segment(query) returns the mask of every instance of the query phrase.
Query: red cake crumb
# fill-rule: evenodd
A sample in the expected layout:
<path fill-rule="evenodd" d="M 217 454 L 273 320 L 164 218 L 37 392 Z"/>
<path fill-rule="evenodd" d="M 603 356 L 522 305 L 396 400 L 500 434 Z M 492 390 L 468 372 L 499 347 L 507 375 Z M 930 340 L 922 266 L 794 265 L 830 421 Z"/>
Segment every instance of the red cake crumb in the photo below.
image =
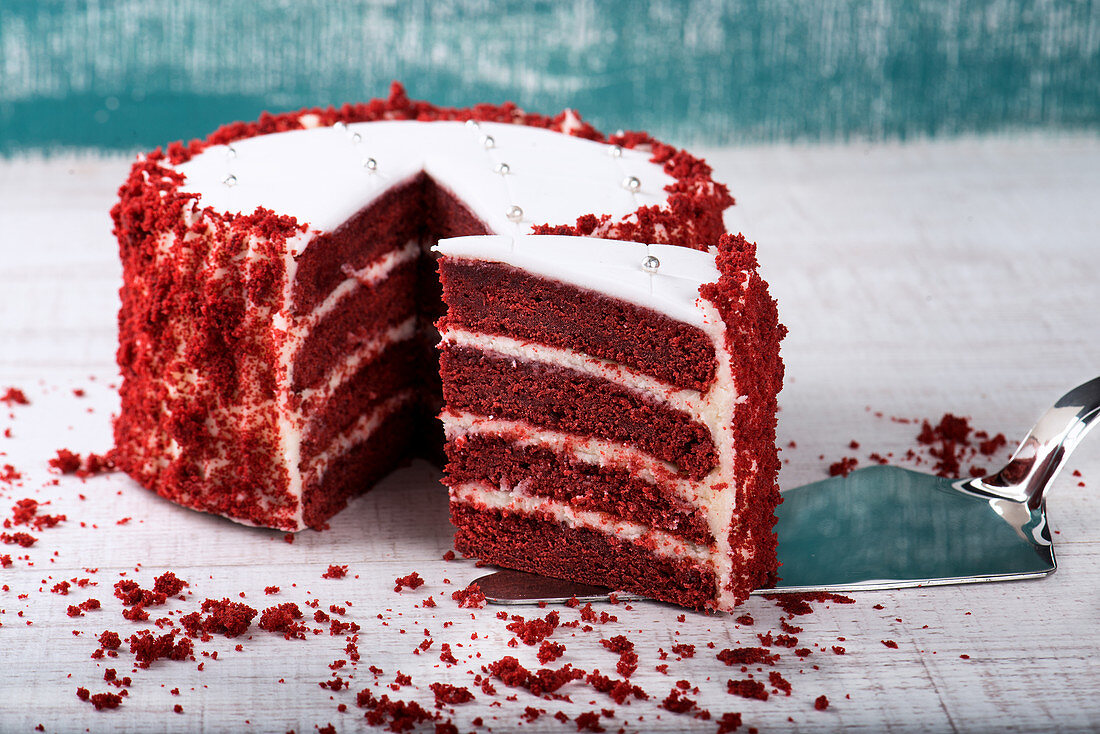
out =
<path fill-rule="evenodd" d="M 958 477 L 961 470 L 961 462 L 964 457 L 964 449 L 969 446 L 969 435 L 972 430 L 967 419 L 946 412 L 934 428 L 929 421 L 923 421 L 921 430 L 917 437 L 917 442 L 931 447 L 929 453 L 938 460 L 933 469 L 941 477 Z"/>
<path fill-rule="evenodd" d="M 796 635 L 804 631 L 802 627 L 795 626 L 790 624 L 786 619 L 780 619 L 780 625 L 781 629 L 786 633 L 793 635 Z"/>
<path fill-rule="evenodd" d="M 585 681 L 596 690 L 611 697 L 620 706 L 632 697 L 639 700 L 647 700 L 649 697 L 643 689 L 624 680 L 619 680 L 604 676 L 598 670 L 594 670 L 585 677 Z"/>
<path fill-rule="evenodd" d="M 740 713 L 728 712 L 722 715 L 717 721 L 718 727 L 717 734 L 730 734 L 738 730 L 742 724 L 742 718 Z"/>
<path fill-rule="evenodd" d="M 840 646 L 832 646 L 832 650 L 834 654 L 841 655 L 845 654 L 846 651 L 844 647 Z"/>
<path fill-rule="evenodd" d="M 67 519 L 65 515 L 57 515 L 39 514 L 40 503 L 32 498 L 24 498 L 17 501 L 12 508 L 12 517 L 3 521 L 3 527 L 8 529 L 20 525 L 30 527 L 37 531 L 53 527 Z"/>
<path fill-rule="evenodd" d="M 810 614 L 814 611 L 809 602 L 819 603 L 832 602 L 843 604 L 854 604 L 856 600 L 847 596 L 826 592 L 810 592 L 807 593 L 764 594 L 764 598 L 774 603 L 787 614 L 793 617 Z"/>
<path fill-rule="evenodd" d="M 690 712 L 697 707 L 697 702 L 683 696 L 680 688 L 673 688 L 668 696 L 661 702 L 661 707 L 673 713 L 682 714 Z"/>
<path fill-rule="evenodd" d="M 574 721 L 578 731 L 603 732 L 607 730 L 600 724 L 600 715 L 596 712 L 586 712 L 577 715 Z"/>
<path fill-rule="evenodd" d="M 342 578 L 348 574 L 348 565 L 337 565 L 333 564 L 328 566 L 328 569 L 322 574 L 322 578 L 329 579 L 337 579 Z M 400 584 L 400 578 L 396 581 Z"/>
<path fill-rule="evenodd" d="M 114 709 L 119 707 L 122 702 L 122 696 L 111 692 L 104 692 L 91 695 L 89 699 L 82 699 L 90 701 L 97 711 L 107 709 Z M 87 690 L 85 689 L 77 689 L 80 690 Z"/>
<path fill-rule="evenodd" d="M 221 634 L 228 638 L 235 637 L 245 633 L 258 613 L 257 610 L 241 603 L 225 598 L 220 601 L 208 598 L 201 603 L 201 613 L 193 612 L 180 618 L 180 622 L 190 636 L 208 639 L 210 634 Z M 208 614 L 204 619 L 201 614 Z"/>
<path fill-rule="evenodd" d="M 441 646 L 440 660 L 445 663 L 453 665 L 457 665 L 458 661 L 453 654 L 450 645 L 447 643 L 442 643 Z"/>
<path fill-rule="evenodd" d="M 540 695 L 553 692 L 570 682 L 584 677 L 584 671 L 574 668 L 568 664 L 557 670 L 543 668 L 533 673 L 522 666 L 516 658 L 507 656 L 500 660 L 490 663 L 488 669 L 491 675 L 510 687 L 525 688 L 535 695 Z"/>
<path fill-rule="evenodd" d="M 898 645 L 895 641 L 891 640 L 881 640 L 882 644 L 888 648 L 894 649 L 898 649 Z"/>
<path fill-rule="evenodd" d="M 788 696 L 790 696 L 792 688 L 790 682 L 785 679 L 778 671 L 769 671 L 769 683 L 774 687 L 784 692 Z"/>
<path fill-rule="evenodd" d="M 553 643 L 549 641 L 543 641 L 538 651 L 537 658 L 540 663 L 545 665 L 558 659 L 565 653 L 566 649 L 564 645 L 557 643 Z"/>
<path fill-rule="evenodd" d="M 507 625 L 507 629 L 515 634 L 525 645 L 532 646 L 538 644 L 551 635 L 558 626 L 560 621 L 558 612 L 552 611 L 543 619 L 535 619 L 528 621 L 518 615 L 512 616 L 512 622 Z"/>
<path fill-rule="evenodd" d="M 57 456 L 48 460 L 49 466 L 63 474 L 74 474 L 81 478 L 85 478 L 97 474 L 114 470 L 113 459 L 110 454 L 105 456 L 93 453 L 89 453 L 83 460 L 81 455 L 64 448 L 56 450 Z"/>
<path fill-rule="evenodd" d="M 102 632 L 98 639 L 100 646 L 105 649 L 112 650 L 117 650 L 121 645 L 121 641 L 120 636 L 116 633 L 110 630 Z"/>
<path fill-rule="evenodd" d="M 848 476 L 858 465 L 858 460 L 854 457 L 845 457 L 830 465 L 828 469 L 829 476 Z"/>
<path fill-rule="evenodd" d="M 158 577 L 154 580 L 154 592 L 171 596 L 175 596 L 180 594 L 184 588 L 189 586 L 189 583 L 180 579 L 171 571 L 167 571 L 162 576 Z"/>
<path fill-rule="evenodd" d="M 521 718 L 530 723 L 538 719 L 542 714 L 546 713 L 545 710 L 539 709 L 530 706 L 526 706 Z"/>
<path fill-rule="evenodd" d="M 29 405 L 30 403 L 25 394 L 21 389 L 13 387 L 8 387 L 0 397 L 0 402 L 3 402 L 10 407 L 14 405 Z"/>
<path fill-rule="evenodd" d="M 415 589 L 423 585 L 426 582 L 420 577 L 418 573 L 414 571 L 407 576 L 396 578 L 394 592 L 401 592 L 404 588 Z"/>
<path fill-rule="evenodd" d="M 360 708 L 366 709 L 365 720 L 372 726 L 386 726 L 388 731 L 398 733 L 414 729 L 417 725 L 438 720 L 438 716 L 422 708 L 418 703 L 399 700 L 391 700 L 386 694 L 377 699 L 368 687 L 360 691 L 356 698 L 356 705 Z"/>
<path fill-rule="evenodd" d="M 172 630 L 165 634 L 158 637 L 146 631 L 139 632 L 128 639 L 131 653 L 135 655 L 136 665 L 142 668 L 148 668 L 157 660 L 161 658 L 167 658 L 171 660 L 181 660 L 185 659 L 193 654 L 193 647 L 191 641 L 186 638 L 175 641 L 176 630 Z"/>
<path fill-rule="evenodd" d="M 265 586 L 264 591 L 265 595 L 269 595 L 278 594 L 280 591 L 280 587 L 276 586 Z"/>
<path fill-rule="evenodd" d="M 36 538 L 24 532 L 10 533 L 0 533 L 0 542 L 11 545 L 18 545 L 25 548 L 31 547 L 37 542 Z"/>
<path fill-rule="evenodd" d="M 624 636 L 620 635 L 607 639 L 601 639 L 600 643 L 611 652 L 620 654 L 620 659 L 617 665 L 618 672 L 625 678 L 629 678 L 632 673 L 636 671 L 638 662 L 638 657 L 634 650 L 634 644 Z"/>
<path fill-rule="evenodd" d="M 764 664 L 773 665 L 779 659 L 780 655 L 770 653 L 767 649 L 760 647 L 745 647 L 734 649 L 724 649 L 716 655 L 717 659 L 723 662 L 728 666 L 740 665 L 744 666 Z"/>
<path fill-rule="evenodd" d="M 445 705 L 456 705 L 466 703 L 475 699 L 473 695 L 466 687 L 458 687 L 444 683 L 436 682 L 429 685 L 429 687 L 435 696 L 435 704 L 437 708 L 441 708 Z"/>
<path fill-rule="evenodd" d="M 175 704 L 173 707 L 173 712 L 177 714 L 181 714 L 185 712 L 181 704 Z"/>
<path fill-rule="evenodd" d="M 794 648 L 798 642 L 797 638 L 789 635 L 779 635 L 774 638 L 774 644 L 781 647 Z"/>
<path fill-rule="evenodd" d="M 163 605 L 167 600 L 167 595 L 161 592 L 142 589 L 138 583 L 130 579 L 124 579 L 114 583 L 114 595 L 122 601 L 124 606 L 133 607 L 137 606 L 141 607 Z"/>
<path fill-rule="evenodd" d="M 0 467 L 0 481 L 10 484 L 14 484 L 14 482 L 22 478 L 22 474 L 15 469 L 15 467 L 10 464 L 5 464 Z"/>
<path fill-rule="evenodd" d="M 672 647 L 672 652 L 677 655 L 683 658 L 693 658 L 695 654 L 695 646 L 690 644 L 674 644 Z"/>
<path fill-rule="evenodd" d="M 451 596 L 454 600 L 458 601 L 461 608 L 481 608 L 485 606 L 486 598 L 480 588 L 476 583 L 472 583 L 467 588 L 453 592 Z"/>
<path fill-rule="evenodd" d="M 10 554 L 0 554 L 0 568 L 10 568 L 13 564 L 12 558 Z"/>
<path fill-rule="evenodd" d="M 270 632 L 283 633 L 285 639 L 305 639 L 306 625 L 294 621 L 304 617 L 296 603 L 289 602 L 265 609 L 262 613 L 259 624 L 260 628 Z"/>
<path fill-rule="evenodd" d="M 447 550 L 442 556 L 443 560 L 448 561 L 453 561 L 456 557 L 456 553 L 452 550 Z"/>
<path fill-rule="evenodd" d="M 827 709 L 829 705 L 828 699 L 825 695 L 821 695 L 815 699 L 814 706 L 815 710 L 823 711 Z"/>
<path fill-rule="evenodd" d="M 746 698 L 763 700 L 767 700 L 769 695 L 764 684 L 760 681 L 752 679 L 747 679 L 736 681 L 731 679 L 727 683 L 728 693 Z"/>

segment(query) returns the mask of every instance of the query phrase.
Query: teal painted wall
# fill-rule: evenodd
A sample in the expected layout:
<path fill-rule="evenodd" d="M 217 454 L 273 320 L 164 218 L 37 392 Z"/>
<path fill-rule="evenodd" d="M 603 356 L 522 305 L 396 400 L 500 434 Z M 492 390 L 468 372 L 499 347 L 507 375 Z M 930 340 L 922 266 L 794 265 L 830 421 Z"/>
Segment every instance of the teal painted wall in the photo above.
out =
<path fill-rule="evenodd" d="M 80 147 L 131 150 L 204 135 L 223 122 L 307 106 L 337 104 L 384 95 L 391 79 L 403 80 L 412 95 L 452 106 L 509 99 L 532 111 L 553 112 L 572 106 L 602 129 L 645 128 L 678 143 L 715 144 L 786 140 L 888 139 L 1026 130 L 1100 130 L 1100 3 L 1041 0 L 921 1 L 792 0 L 776 2 L 639 0 L 635 2 L 431 0 L 250 2 L 243 0 L 128 0 L 92 2 L 0 0 L 0 153 Z"/>

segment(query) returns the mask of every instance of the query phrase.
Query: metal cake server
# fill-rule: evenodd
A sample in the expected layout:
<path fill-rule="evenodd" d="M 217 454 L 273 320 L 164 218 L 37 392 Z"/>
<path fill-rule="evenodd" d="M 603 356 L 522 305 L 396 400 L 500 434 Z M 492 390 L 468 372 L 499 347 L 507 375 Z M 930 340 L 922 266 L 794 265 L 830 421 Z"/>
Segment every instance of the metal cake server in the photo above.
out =
<path fill-rule="evenodd" d="M 1057 568 L 1045 511 L 1045 494 L 1069 455 L 1100 416 L 1100 376 L 1067 392 L 1041 417 L 1001 471 L 979 478 L 952 480 L 890 466 L 875 466 L 788 490 L 776 512 L 781 581 L 775 588 L 756 590 L 753 594 L 818 591 L 837 592 L 1026 579 L 1047 576 Z M 501 604 L 560 603 L 575 596 L 581 601 L 607 600 L 610 590 L 505 569 L 476 580 L 489 602 Z M 618 593 L 620 599 L 641 599 L 633 594 Z"/>

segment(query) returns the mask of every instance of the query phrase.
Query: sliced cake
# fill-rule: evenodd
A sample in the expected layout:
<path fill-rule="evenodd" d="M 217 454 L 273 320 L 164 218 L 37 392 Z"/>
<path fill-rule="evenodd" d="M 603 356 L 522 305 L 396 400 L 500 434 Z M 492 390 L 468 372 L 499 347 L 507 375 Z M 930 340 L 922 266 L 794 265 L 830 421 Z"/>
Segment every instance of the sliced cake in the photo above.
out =
<path fill-rule="evenodd" d="M 510 104 L 450 110 L 411 100 L 396 85 L 389 98 L 337 109 L 307 110 L 227 126 L 201 141 L 150 153 L 137 160 L 112 212 L 124 269 L 119 318 L 120 413 L 115 423 L 116 462 L 138 482 L 173 502 L 249 524 L 292 530 L 319 525 L 411 455 L 438 453 L 442 441 L 436 416 L 441 402 L 433 323 L 442 313 L 436 265 L 428 249 L 441 237 L 493 233 L 511 236 L 560 231 L 703 248 L 722 232 L 722 211 L 733 202 L 702 161 L 637 132 L 604 137 L 568 110 L 553 118 L 526 113 Z M 708 472 L 717 450 L 699 439 L 689 469 L 700 476 Z M 697 425 L 676 423 L 676 431 L 701 433 Z"/>
<path fill-rule="evenodd" d="M 439 322 L 447 462 L 444 482 L 449 486 L 458 550 L 499 566 L 626 590 L 690 607 L 728 610 L 776 576 L 774 509 L 779 501 L 775 439 L 776 398 L 783 379 L 778 347 L 785 330 L 778 324 L 775 304 L 757 270 L 754 245 L 727 234 L 709 251 L 580 237 L 546 236 L 477 236 L 442 240 L 436 247 L 447 313 Z"/>

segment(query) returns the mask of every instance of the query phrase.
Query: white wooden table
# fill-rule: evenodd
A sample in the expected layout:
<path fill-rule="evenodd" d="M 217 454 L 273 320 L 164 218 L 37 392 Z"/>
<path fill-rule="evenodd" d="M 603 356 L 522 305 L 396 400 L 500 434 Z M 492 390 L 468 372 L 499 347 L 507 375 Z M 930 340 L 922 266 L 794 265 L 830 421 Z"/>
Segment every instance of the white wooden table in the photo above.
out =
<path fill-rule="evenodd" d="M 420 463 L 395 475 L 337 517 L 328 533 L 304 532 L 290 545 L 278 533 L 241 527 L 165 503 L 121 475 L 55 479 L 45 464 L 58 448 L 101 452 L 109 449 L 119 267 L 107 213 L 129 164 L 119 158 L 0 161 L 0 387 L 20 386 L 32 405 L 0 407 L 0 460 L 23 474 L 14 484 L 0 482 L 0 519 L 16 499 L 32 496 L 69 521 L 37 533 L 34 547 L 0 546 L 16 560 L 0 576 L 0 731 L 216 730 L 308 732 L 331 722 L 339 732 L 367 728 L 354 693 L 365 688 L 432 707 L 431 681 L 470 686 L 477 700 L 454 708 L 459 729 L 512 731 L 527 705 L 547 710 L 524 731 L 576 731 L 551 715 L 614 708 L 606 729 L 715 731 L 715 724 L 658 708 L 678 679 L 700 688 L 686 695 L 717 716 L 735 710 L 759 730 L 967 731 L 1100 729 L 1100 436 L 1088 438 L 1056 485 L 1049 506 L 1060 570 L 1043 581 L 859 594 L 855 605 L 832 604 L 793 621 L 813 655 L 802 662 L 787 649 L 775 669 L 791 682 L 794 693 L 761 701 L 730 696 L 725 681 L 746 676 L 714 659 L 720 648 L 756 645 L 756 633 L 779 632 L 780 610 L 758 597 L 744 605 L 756 625 L 738 625 L 729 617 L 699 615 L 652 603 L 602 607 L 619 618 L 590 632 L 560 628 L 551 639 L 567 646 L 562 662 L 614 675 L 616 657 L 598 641 L 621 633 L 636 643 L 641 662 L 633 679 L 651 698 L 620 706 L 579 682 L 561 690 L 571 701 L 545 701 L 496 682 L 497 696 L 488 696 L 471 684 L 480 667 L 509 653 L 534 670 L 536 648 L 514 647 L 496 609 L 459 610 L 449 594 L 481 573 L 472 562 L 440 560 L 450 544 L 445 495 L 432 468 Z M 831 460 L 910 448 L 916 429 L 875 415 L 936 418 L 948 411 L 972 417 L 974 425 L 1017 439 L 1062 391 L 1100 373 L 1100 140 L 1070 137 L 710 151 L 708 158 L 739 199 L 728 225 L 761 242 L 763 266 L 790 332 L 783 348 L 787 369 L 779 431 L 785 462 L 780 483 L 786 488 L 821 478 Z M 322 688 L 347 641 L 326 633 L 291 642 L 253 627 L 246 637 L 196 642 L 196 661 L 162 661 L 135 673 L 125 643 L 117 661 L 89 659 L 106 628 L 127 636 L 150 625 L 125 621 L 111 588 L 123 571 L 146 587 L 166 569 L 189 581 L 191 597 L 150 610 L 154 618 L 193 611 L 203 599 L 228 597 L 260 609 L 287 601 L 348 605 L 346 619 L 359 623 L 360 664 L 336 671 L 352 683 L 338 694 Z M 118 710 L 97 712 L 74 691 L 117 691 L 102 680 L 108 666 L 134 678 L 129 695 Z M 694 659 L 669 658 L 667 676 L 657 671 L 657 652 L 679 642 L 696 644 Z M 393 579 L 416 570 L 428 583 L 413 592 L 393 593 Z M 49 591 L 58 581 L 88 577 L 98 584 L 63 596 Z M 65 608 L 92 596 L 103 608 L 71 619 Z M 320 578 L 330 563 L 349 565 L 351 575 L 338 581 Z M 441 642 L 449 642 L 460 664 L 448 667 L 438 660 Z M 413 680 L 400 691 L 385 688 L 399 669 Z M 426 628 L 435 642 L 425 654 L 413 655 Z M 832 702 L 826 712 L 813 709 L 819 694 Z M 431 594 L 439 604 L 432 610 L 416 606 Z M 383 668 L 378 689 L 367 665 Z"/>

